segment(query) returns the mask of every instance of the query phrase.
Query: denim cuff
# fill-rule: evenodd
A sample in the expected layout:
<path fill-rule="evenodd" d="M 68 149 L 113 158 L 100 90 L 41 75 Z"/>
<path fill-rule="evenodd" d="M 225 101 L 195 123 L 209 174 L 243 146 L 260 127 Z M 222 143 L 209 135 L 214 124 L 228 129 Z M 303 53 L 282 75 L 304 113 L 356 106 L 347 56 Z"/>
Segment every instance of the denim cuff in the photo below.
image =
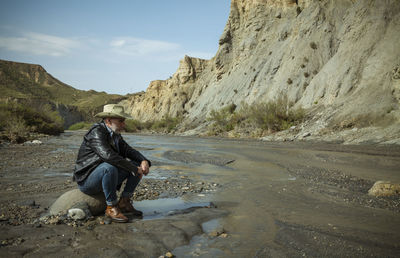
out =
<path fill-rule="evenodd" d="M 118 200 L 114 200 L 116 201 L 110 201 L 112 202 L 106 201 L 107 206 L 114 206 L 118 204 Z"/>

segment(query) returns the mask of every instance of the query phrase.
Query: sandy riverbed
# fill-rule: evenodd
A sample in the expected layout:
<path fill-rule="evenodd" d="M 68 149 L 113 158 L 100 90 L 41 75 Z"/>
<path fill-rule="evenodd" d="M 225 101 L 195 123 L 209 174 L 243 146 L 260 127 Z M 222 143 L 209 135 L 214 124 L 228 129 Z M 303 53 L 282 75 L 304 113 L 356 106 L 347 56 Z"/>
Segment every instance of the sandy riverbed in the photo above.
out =
<path fill-rule="evenodd" d="M 185 137 L 125 135 L 125 139 L 152 160 L 154 164 L 150 176 L 142 181 L 134 198 L 135 204 L 146 212 L 143 220 L 133 219 L 128 224 L 117 224 L 103 225 L 101 216 L 89 221 L 79 223 L 75 227 L 61 222 L 50 224 L 38 223 L 37 218 L 46 213 L 48 208 L 60 194 L 76 187 L 70 178 L 74 162 L 83 132 L 68 132 L 58 137 L 43 139 L 43 145 L 3 145 L 0 149 L 0 200 L 1 256 L 72 256 L 157 257 L 170 251 L 179 257 L 203 256 L 207 257 L 248 256 L 264 257 L 337 256 L 363 257 L 367 256 L 390 257 L 400 256 L 400 197 L 384 198 L 369 197 L 366 193 L 376 180 L 400 181 L 400 147 L 352 146 L 318 143 L 273 143 Z"/>

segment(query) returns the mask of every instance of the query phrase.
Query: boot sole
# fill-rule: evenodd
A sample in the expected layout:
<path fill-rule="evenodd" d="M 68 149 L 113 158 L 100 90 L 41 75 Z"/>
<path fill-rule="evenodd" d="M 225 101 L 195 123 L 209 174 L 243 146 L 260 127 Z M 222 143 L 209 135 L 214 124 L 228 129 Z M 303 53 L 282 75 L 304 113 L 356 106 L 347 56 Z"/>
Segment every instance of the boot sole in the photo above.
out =
<path fill-rule="evenodd" d="M 119 223 L 126 223 L 130 220 L 128 219 L 126 220 L 113 218 L 109 216 L 107 216 L 110 220 L 111 218 L 111 221 Z"/>
<path fill-rule="evenodd" d="M 131 212 L 124 210 L 121 209 L 121 212 L 125 215 L 129 215 L 137 217 L 143 217 L 143 213 L 137 213 L 136 211 L 136 213 L 132 211 L 133 212 Z"/>

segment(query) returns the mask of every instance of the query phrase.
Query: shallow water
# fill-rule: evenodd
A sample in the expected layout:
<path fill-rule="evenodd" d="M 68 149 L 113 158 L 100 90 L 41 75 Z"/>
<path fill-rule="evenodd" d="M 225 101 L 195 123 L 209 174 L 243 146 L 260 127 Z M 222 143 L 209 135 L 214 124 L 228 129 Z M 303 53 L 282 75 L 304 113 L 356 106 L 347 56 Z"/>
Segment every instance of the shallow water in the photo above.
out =
<path fill-rule="evenodd" d="M 210 202 L 204 201 L 200 202 L 184 200 L 184 199 L 180 197 L 178 198 L 162 198 L 154 200 L 147 200 L 135 202 L 135 208 L 143 212 L 143 220 L 147 220 L 163 218 L 167 216 L 171 216 L 180 212 L 186 209 L 196 207 L 206 207 L 211 205 Z"/>
<path fill-rule="evenodd" d="M 195 237 L 188 246 L 177 248 L 175 252 L 184 256 L 198 255 L 206 257 L 215 256 L 296 256 L 300 254 L 308 256 L 347 255 L 362 256 L 370 252 L 376 254 L 395 253 L 397 246 L 396 237 L 400 237 L 397 229 L 400 222 L 400 214 L 383 209 L 372 209 L 356 202 L 352 202 L 341 196 L 358 196 L 362 199 L 366 193 L 352 192 L 352 189 L 338 188 L 322 178 L 305 180 L 308 176 L 307 169 L 328 176 L 335 171 L 373 182 L 379 180 L 390 180 L 400 182 L 400 160 L 398 156 L 381 156 L 379 150 L 372 149 L 365 154 L 362 146 L 346 147 L 333 145 L 298 143 L 291 144 L 279 143 L 263 143 L 251 141 L 240 141 L 189 137 L 141 136 L 129 135 L 124 138 L 133 145 L 151 149 L 142 152 L 161 166 L 153 169 L 161 176 L 169 173 L 162 168 L 168 165 L 170 171 L 176 170 L 185 175 L 214 181 L 224 185 L 222 189 L 211 197 L 210 201 L 215 202 L 219 208 L 229 210 L 231 215 L 216 220 L 228 234 L 228 240 L 207 237 L 207 227 L 203 228 L 205 234 Z M 208 156 L 235 161 L 224 166 L 216 165 L 211 162 Z M 167 159 L 163 154 L 168 151 L 173 154 L 189 153 L 182 162 L 179 157 Z M 384 251 L 381 245 L 387 245 L 390 251 Z M 378 247 L 369 246 L 372 240 Z M 154 205 L 154 211 L 162 210 Z M 302 171 L 300 176 L 293 172 Z M 191 154 L 194 161 L 190 162 Z"/>

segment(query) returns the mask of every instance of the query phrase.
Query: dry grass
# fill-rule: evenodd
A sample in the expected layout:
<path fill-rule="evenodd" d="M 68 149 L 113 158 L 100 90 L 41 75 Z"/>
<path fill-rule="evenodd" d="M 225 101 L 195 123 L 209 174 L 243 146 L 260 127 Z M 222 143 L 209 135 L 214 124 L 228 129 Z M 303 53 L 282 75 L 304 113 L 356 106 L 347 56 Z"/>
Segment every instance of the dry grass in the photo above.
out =
<path fill-rule="evenodd" d="M 304 119 L 305 113 L 303 109 L 293 109 L 293 103 L 289 102 L 286 97 L 281 97 L 275 101 L 264 103 L 255 103 L 251 105 L 242 102 L 240 110 L 236 110 L 236 106 L 232 104 L 225 107 L 218 111 L 213 110 L 210 114 L 208 120 L 212 122 L 209 128 L 208 135 L 219 135 L 230 131 L 230 135 L 239 135 L 238 132 L 248 132 L 249 136 L 260 136 L 264 134 L 275 132 L 287 129 L 299 123 Z"/>

